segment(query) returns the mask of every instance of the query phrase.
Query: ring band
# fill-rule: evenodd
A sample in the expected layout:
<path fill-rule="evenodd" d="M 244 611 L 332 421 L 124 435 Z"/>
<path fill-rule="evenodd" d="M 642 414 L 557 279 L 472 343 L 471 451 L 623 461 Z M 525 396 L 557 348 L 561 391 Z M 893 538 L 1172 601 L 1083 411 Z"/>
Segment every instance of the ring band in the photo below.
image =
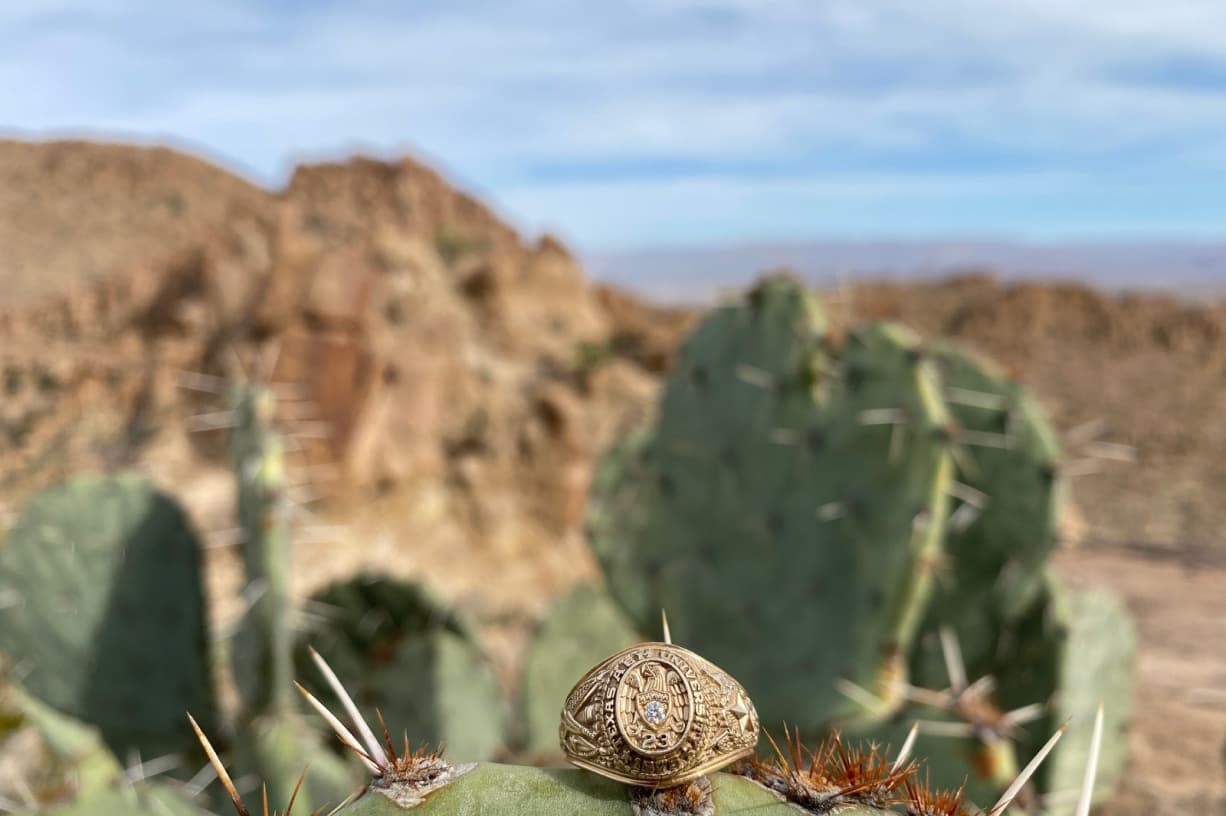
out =
<path fill-rule="evenodd" d="M 759 730 L 758 716 L 745 690 L 728 674 L 695 653 L 671 643 L 642 643 L 613 655 L 587 673 L 567 696 L 561 716 L 560 737 L 562 749 L 570 763 L 626 784 L 666 787 L 682 784 L 750 755 L 757 745 Z"/>

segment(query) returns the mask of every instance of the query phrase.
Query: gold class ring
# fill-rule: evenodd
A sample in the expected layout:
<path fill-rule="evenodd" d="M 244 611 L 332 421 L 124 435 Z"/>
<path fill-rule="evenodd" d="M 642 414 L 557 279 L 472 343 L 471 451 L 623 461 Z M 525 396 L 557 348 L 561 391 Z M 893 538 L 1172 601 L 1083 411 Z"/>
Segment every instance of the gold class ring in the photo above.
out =
<path fill-rule="evenodd" d="M 665 623 L 665 642 L 641 643 L 609 657 L 586 674 L 566 697 L 561 716 L 560 737 L 562 749 L 570 763 L 620 782 L 642 786 L 671 787 L 710 773 L 753 753 L 759 736 L 758 714 L 743 687 L 725 672 L 695 653 L 669 642 Z"/>

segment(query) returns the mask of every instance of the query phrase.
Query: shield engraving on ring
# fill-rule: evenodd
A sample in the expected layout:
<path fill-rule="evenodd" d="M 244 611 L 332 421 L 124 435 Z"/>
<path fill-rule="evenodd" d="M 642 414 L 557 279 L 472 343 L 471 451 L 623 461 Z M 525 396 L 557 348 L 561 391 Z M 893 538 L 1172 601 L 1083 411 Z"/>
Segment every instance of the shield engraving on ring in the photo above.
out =
<path fill-rule="evenodd" d="M 757 714 L 744 689 L 725 672 L 693 652 L 672 643 L 642 643 L 607 658 L 580 680 L 565 700 L 560 729 L 561 746 L 570 763 L 627 784 L 662 787 L 681 784 L 725 766 L 752 753 L 758 741 L 759 727 Z"/>

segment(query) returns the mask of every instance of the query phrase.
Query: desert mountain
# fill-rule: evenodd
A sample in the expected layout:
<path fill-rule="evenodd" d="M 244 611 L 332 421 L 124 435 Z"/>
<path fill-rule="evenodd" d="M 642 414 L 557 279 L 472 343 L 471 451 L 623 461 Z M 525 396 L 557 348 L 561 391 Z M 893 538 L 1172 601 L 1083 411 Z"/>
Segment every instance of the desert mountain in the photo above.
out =
<path fill-rule="evenodd" d="M 171 150 L 73 141 L 38 143 L 0 140 L 0 308 L 40 303 L 54 294 L 128 276 L 135 265 L 152 263 L 184 249 L 221 224 L 234 206 L 269 207 L 273 195 L 200 159 Z"/>
<path fill-rule="evenodd" d="M 468 552 L 493 575 L 518 563 L 581 574 L 586 563 L 576 543 L 594 454 L 647 411 L 681 323 L 614 291 L 590 286 L 566 248 L 549 236 L 528 243 L 481 205 L 417 163 L 364 160 L 300 167 L 284 191 L 272 194 L 190 157 L 164 150 L 79 143 L 0 144 L 0 164 L 6 180 L 0 272 L 0 365 L 5 397 L 0 414 L 0 509 L 14 510 L 27 493 L 75 471 L 137 465 L 187 500 L 200 525 L 225 540 L 230 489 L 224 454 L 225 383 L 246 378 L 269 382 L 280 397 L 281 419 L 295 450 L 292 464 L 304 517 L 391 520 L 392 528 L 366 529 L 363 547 L 346 534 L 344 550 L 372 560 L 370 540 L 426 539 L 453 560 Z M 322 560 L 343 573 L 354 558 Z M 460 590 L 485 580 L 476 574 L 462 578 Z M 421 565 L 400 561 L 401 572 L 420 572 Z"/>

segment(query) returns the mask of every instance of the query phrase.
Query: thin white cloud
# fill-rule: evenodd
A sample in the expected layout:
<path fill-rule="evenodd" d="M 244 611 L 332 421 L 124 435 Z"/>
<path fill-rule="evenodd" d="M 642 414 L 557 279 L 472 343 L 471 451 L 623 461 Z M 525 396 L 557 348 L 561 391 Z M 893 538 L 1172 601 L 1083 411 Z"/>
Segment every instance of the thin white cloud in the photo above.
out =
<path fill-rule="evenodd" d="M 687 194 L 695 223 L 724 226 L 809 223 L 784 210 L 871 193 L 886 211 L 922 200 L 907 191 L 933 184 L 962 191 L 961 204 L 1006 188 L 1026 201 L 1024 187 L 1083 162 L 1088 166 L 1049 190 L 1082 191 L 1143 182 L 1150 175 L 1194 173 L 1197 179 L 1226 169 L 1226 93 L 1169 82 L 1136 83 L 1120 67 L 1184 60 L 1223 60 L 1226 5 L 1212 0 L 999 0 L 971 5 L 955 0 L 830 0 L 635 0 L 620 4 L 546 2 L 288 4 L 214 3 L 172 8 L 147 0 L 101 6 L 81 0 L 10 0 L 0 6 L 0 122 L 21 130 L 90 128 L 114 133 L 173 135 L 218 151 L 274 180 L 289 156 L 361 145 L 425 152 L 484 190 L 500 191 L 528 224 L 567 222 L 568 232 L 591 244 L 656 236 Z M 703 178 L 636 181 L 634 187 L 585 177 L 581 170 L 670 160 L 698 161 Z M 1001 187 L 999 174 L 1022 170 L 955 165 L 966 150 L 1007 160 L 1017 154 L 1037 168 Z M 794 167 L 795 186 L 738 169 L 734 178 L 718 178 L 718 165 Z M 872 156 L 929 158 L 943 173 L 872 168 Z M 813 167 L 836 167 L 844 154 L 851 169 L 832 180 Z M 1127 153 L 1107 175 L 1102 156 Z M 530 177 L 543 166 L 557 169 L 539 179 Z M 1086 214 L 1087 227 L 1110 214 Z M 952 206 L 938 194 L 931 206 Z"/>

